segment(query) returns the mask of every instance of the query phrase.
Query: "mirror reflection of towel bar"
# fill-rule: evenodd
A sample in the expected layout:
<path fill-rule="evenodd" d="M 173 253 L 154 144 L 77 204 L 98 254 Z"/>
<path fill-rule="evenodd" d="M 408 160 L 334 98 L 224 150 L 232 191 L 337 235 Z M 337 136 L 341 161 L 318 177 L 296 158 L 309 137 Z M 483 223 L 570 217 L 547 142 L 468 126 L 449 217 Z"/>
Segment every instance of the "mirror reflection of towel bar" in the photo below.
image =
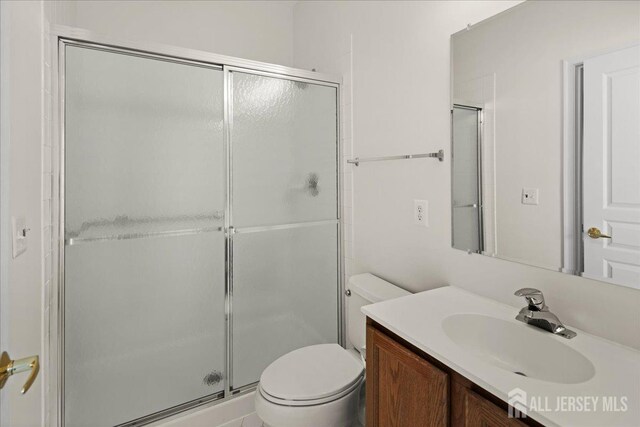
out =
<path fill-rule="evenodd" d="M 347 163 L 353 164 L 358 167 L 360 163 L 377 161 L 394 160 L 414 159 L 419 158 L 437 158 L 440 162 L 444 161 L 444 150 L 440 150 L 437 152 L 431 153 L 417 154 L 413 154 L 393 156 L 378 157 L 366 158 L 357 158 L 347 160 Z"/>

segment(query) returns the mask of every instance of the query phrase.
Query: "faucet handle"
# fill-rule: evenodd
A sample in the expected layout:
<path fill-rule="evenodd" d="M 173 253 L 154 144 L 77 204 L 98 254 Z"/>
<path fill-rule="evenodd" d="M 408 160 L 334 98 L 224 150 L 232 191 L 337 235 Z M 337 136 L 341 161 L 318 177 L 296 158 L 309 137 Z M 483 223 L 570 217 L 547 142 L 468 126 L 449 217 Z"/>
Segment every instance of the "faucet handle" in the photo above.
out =
<path fill-rule="evenodd" d="M 545 302 L 543 294 L 540 290 L 533 288 L 523 288 L 516 291 L 513 295 L 524 297 L 527 301 L 530 309 L 537 311 L 541 311 L 547 309 Z"/>

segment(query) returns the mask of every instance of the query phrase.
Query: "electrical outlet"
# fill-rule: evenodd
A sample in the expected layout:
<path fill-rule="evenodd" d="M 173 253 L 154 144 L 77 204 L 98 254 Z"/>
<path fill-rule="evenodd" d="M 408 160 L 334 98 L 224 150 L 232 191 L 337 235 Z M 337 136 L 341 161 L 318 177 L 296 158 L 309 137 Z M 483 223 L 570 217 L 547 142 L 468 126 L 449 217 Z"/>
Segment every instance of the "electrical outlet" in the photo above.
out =
<path fill-rule="evenodd" d="M 422 226 L 428 226 L 428 201 L 424 200 L 414 200 L 414 224 Z"/>
<path fill-rule="evenodd" d="M 538 205 L 539 203 L 539 190 L 536 188 L 523 188 L 522 191 L 521 202 L 522 204 L 531 205 Z"/>

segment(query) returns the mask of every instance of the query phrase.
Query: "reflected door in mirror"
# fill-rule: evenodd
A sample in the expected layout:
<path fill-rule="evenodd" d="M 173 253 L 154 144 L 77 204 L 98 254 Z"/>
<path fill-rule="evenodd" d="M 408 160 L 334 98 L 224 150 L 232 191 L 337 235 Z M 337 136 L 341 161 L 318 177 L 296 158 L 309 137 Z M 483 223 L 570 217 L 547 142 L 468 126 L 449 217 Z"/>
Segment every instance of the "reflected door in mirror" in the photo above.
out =
<path fill-rule="evenodd" d="M 451 50 L 452 172 L 452 246 L 458 249 L 640 289 L 640 81 L 640 2 L 613 1 L 523 2 L 499 15 L 462 30 L 452 36 Z M 481 120 L 474 127 L 476 111 Z"/>
<path fill-rule="evenodd" d="M 640 289 L 640 174 L 637 167 L 640 162 L 640 45 L 589 58 L 584 63 L 583 93 L 584 97 L 583 170 L 583 231 L 593 227 L 601 230 L 602 234 L 592 233 L 583 233 L 584 245 L 584 276 L 632 286 Z"/>

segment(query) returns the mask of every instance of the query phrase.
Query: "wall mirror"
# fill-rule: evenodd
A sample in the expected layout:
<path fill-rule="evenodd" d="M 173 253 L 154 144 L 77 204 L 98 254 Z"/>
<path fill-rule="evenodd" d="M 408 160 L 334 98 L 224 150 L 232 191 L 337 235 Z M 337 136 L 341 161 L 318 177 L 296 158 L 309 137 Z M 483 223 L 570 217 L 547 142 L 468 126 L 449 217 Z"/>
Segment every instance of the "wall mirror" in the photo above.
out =
<path fill-rule="evenodd" d="M 452 246 L 458 249 L 546 268 L 640 289 L 640 1 L 566 1 L 550 2 L 528 1 L 453 35 L 451 44 L 452 70 L 451 107 L 452 135 Z"/>

